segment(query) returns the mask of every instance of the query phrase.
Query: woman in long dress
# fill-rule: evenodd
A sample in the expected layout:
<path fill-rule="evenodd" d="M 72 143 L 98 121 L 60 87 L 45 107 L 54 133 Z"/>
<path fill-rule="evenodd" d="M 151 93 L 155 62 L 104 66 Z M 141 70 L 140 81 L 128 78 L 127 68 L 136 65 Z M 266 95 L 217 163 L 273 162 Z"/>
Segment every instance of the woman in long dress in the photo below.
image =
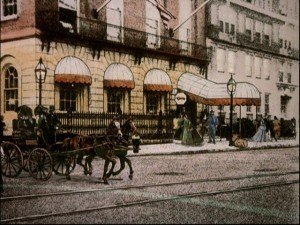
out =
<path fill-rule="evenodd" d="M 263 119 L 261 120 L 261 124 L 258 129 L 258 130 L 254 136 L 252 137 L 252 141 L 257 142 L 263 142 L 270 141 L 270 139 L 266 132 L 266 126 L 265 119 Z"/>
<path fill-rule="evenodd" d="M 192 124 L 187 115 L 188 114 L 184 114 L 183 121 L 183 126 L 182 143 L 184 145 L 193 145 L 192 130 Z"/>

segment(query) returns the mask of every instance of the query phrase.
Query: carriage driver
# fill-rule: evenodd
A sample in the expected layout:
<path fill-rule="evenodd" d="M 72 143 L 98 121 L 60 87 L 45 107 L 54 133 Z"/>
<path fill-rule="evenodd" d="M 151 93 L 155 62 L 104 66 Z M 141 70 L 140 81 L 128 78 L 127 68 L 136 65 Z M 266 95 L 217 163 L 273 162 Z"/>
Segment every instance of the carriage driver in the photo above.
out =
<path fill-rule="evenodd" d="M 48 113 L 46 108 L 40 105 L 38 106 L 37 106 L 35 110 L 35 114 L 37 114 L 39 118 L 38 117 L 37 136 L 38 146 L 41 147 L 47 147 L 49 144 L 49 130 L 47 122 L 47 116 Z"/>
<path fill-rule="evenodd" d="M 49 108 L 49 113 L 48 113 L 46 118 L 49 131 L 49 140 L 51 143 L 55 143 L 56 141 L 56 131 L 60 129 L 61 125 L 61 123 L 58 117 L 54 114 L 55 108 L 52 104 Z"/>

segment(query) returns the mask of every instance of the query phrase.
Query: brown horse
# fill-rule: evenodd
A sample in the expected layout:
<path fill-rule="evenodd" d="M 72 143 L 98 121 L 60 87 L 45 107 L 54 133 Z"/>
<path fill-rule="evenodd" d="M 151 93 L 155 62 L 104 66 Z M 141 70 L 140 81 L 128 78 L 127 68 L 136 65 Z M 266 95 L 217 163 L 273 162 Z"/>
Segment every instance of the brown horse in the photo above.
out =
<path fill-rule="evenodd" d="M 122 136 L 120 136 L 120 134 L 114 123 L 114 121 L 111 122 L 107 130 L 108 137 L 115 147 L 115 152 L 114 150 L 115 155 L 119 158 L 120 162 L 120 166 L 119 170 L 113 172 L 112 175 L 115 176 L 121 173 L 121 171 L 125 169 L 125 164 L 126 162 L 129 167 L 130 172 L 129 177 L 132 180 L 134 171 L 133 170 L 131 160 L 127 157 L 129 142 L 130 142 L 129 138 L 132 133 L 137 129 L 132 119 L 130 118 L 125 121 L 125 122 L 122 127 Z"/>
<path fill-rule="evenodd" d="M 91 175 L 93 169 L 92 164 L 92 160 L 97 156 L 103 158 L 105 161 L 104 169 L 102 178 L 105 184 L 109 184 L 107 180 L 111 175 L 113 171 L 116 161 L 113 157 L 113 146 L 106 135 L 98 135 L 92 134 L 94 135 L 83 136 L 85 135 L 78 135 L 74 137 L 65 140 L 65 146 L 70 149 L 78 156 L 76 162 L 84 168 L 84 173 Z M 109 162 L 113 164 L 109 172 L 107 174 Z M 85 164 L 82 164 L 82 160 L 85 155 L 87 156 L 85 160 Z"/>

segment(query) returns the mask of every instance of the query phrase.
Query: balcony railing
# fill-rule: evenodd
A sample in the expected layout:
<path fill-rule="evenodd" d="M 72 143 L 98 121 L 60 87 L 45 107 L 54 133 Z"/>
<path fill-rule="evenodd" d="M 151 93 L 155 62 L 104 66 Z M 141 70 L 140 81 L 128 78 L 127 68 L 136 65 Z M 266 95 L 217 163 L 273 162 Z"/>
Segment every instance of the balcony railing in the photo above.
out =
<path fill-rule="evenodd" d="M 106 23 L 106 22 L 90 19 L 78 17 L 77 20 L 72 23 L 66 23 L 59 20 L 59 13 L 55 11 L 44 11 L 38 13 L 36 18 L 37 22 L 37 26 L 43 33 L 66 34 L 69 36 L 78 36 L 84 39 L 88 38 L 89 40 L 98 41 L 103 41 L 111 43 L 117 43 L 126 47 L 133 48 L 137 48 L 145 50 L 154 51 L 158 54 L 160 53 L 164 53 L 177 56 L 181 56 L 193 58 L 197 60 L 208 60 L 208 50 L 206 47 L 193 43 L 183 41 L 165 36 L 161 36 L 141 31 Z"/>
<path fill-rule="evenodd" d="M 261 43 L 260 41 L 256 40 L 251 41 L 251 36 L 248 35 L 243 33 L 237 33 L 236 37 L 237 41 L 237 43 L 246 47 L 249 47 L 268 52 L 273 53 L 279 54 L 280 52 L 280 44 L 272 41 L 271 41 L 270 45 L 269 43 Z"/>

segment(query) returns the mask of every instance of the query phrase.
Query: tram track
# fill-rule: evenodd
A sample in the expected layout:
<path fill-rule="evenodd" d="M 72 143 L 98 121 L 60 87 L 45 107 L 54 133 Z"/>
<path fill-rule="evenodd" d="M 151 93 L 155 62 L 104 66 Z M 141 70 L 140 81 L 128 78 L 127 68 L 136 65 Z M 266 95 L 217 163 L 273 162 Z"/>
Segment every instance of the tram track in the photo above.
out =
<path fill-rule="evenodd" d="M 44 218 L 58 216 L 65 216 L 75 214 L 86 213 L 101 210 L 106 210 L 147 204 L 184 199 L 196 197 L 211 196 L 220 194 L 233 193 L 244 191 L 248 191 L 253 190 L 271 187 L 277 187 L 289 185 L 299 184 L 299 178 L 295 179 L 291 179 L 283 181 L 270 182 L 259 184 L 242 186 L 237 187 L 211 191 L 203 191 L 190 193 L 170 195 L 163 195 L 157 198 L 151 199 L 145 198 L 134 201 L 131 201 L 123 203 L 117 203 L 99 207 L 94 207 L 82 209 L 74 210 L 70 210 L 63 212 L 59 212 L 39 214 L 27 216 L 22 216 L 0 220 L 1 223 L 42 219 Z M 15 196 L 3 198 L 0 200 L 5 202 L 13 200 L 31 199 L 56 196 L 63 195 L 71 195 L 89 193 L 106 191 L 112 191 L 121 192 L 125 190 L 134 189 L 145 189 L 154 187 L 178 185 L 186 185 L 196 183 L 218 182 L 235 181 L 246 179 L 260 178 L 288 176 L 299 174 L 299 171 L 291 171 L 287 172 L 277 173 L 259 174 L 244 176 L 236 176 L 219 178 L 203 179 L 187 180 L 179 182 L 174 182 L 155 184 L 151 184 L 130 186 L 126 186 L 106 188 L 87 190 L 80 191 L 62 192 L 35 195 L 31 195 Z"/>
<path fill-rule="evenodd" d="M 213 178 L 207 179 L 203 179 L 187 180 L 179 182 L 171 182 L 156 184 L 134 185 L 126 186 L 112 187 L 96 189 L 86 190 L 75 191 L 59 192 L 40 194 L 25 195 L 15 196 L 5 197 L 1 198 L 2 203 L 3 202 L 11 200 L 18 200 L 31 198 L 46 197 L 56 196 L 63 195 L 67 195 L 80 194 L 94 192 L 109 191 L 113 191 L 131 189 L 136 189 L 154 187 L 165 186 L 191 184 L 191 183 L 210 182 L 226 181 L 237 180 L 247 179 L 254 178 L 259 178 L 277 176 L 282 176 L 295 174 L 299 174 L 299 171 L 291 171 L 287 172 L 279 173 L 257 174 L 252 175 L 237 177 L 239 176 L 231 177 Z"/>

